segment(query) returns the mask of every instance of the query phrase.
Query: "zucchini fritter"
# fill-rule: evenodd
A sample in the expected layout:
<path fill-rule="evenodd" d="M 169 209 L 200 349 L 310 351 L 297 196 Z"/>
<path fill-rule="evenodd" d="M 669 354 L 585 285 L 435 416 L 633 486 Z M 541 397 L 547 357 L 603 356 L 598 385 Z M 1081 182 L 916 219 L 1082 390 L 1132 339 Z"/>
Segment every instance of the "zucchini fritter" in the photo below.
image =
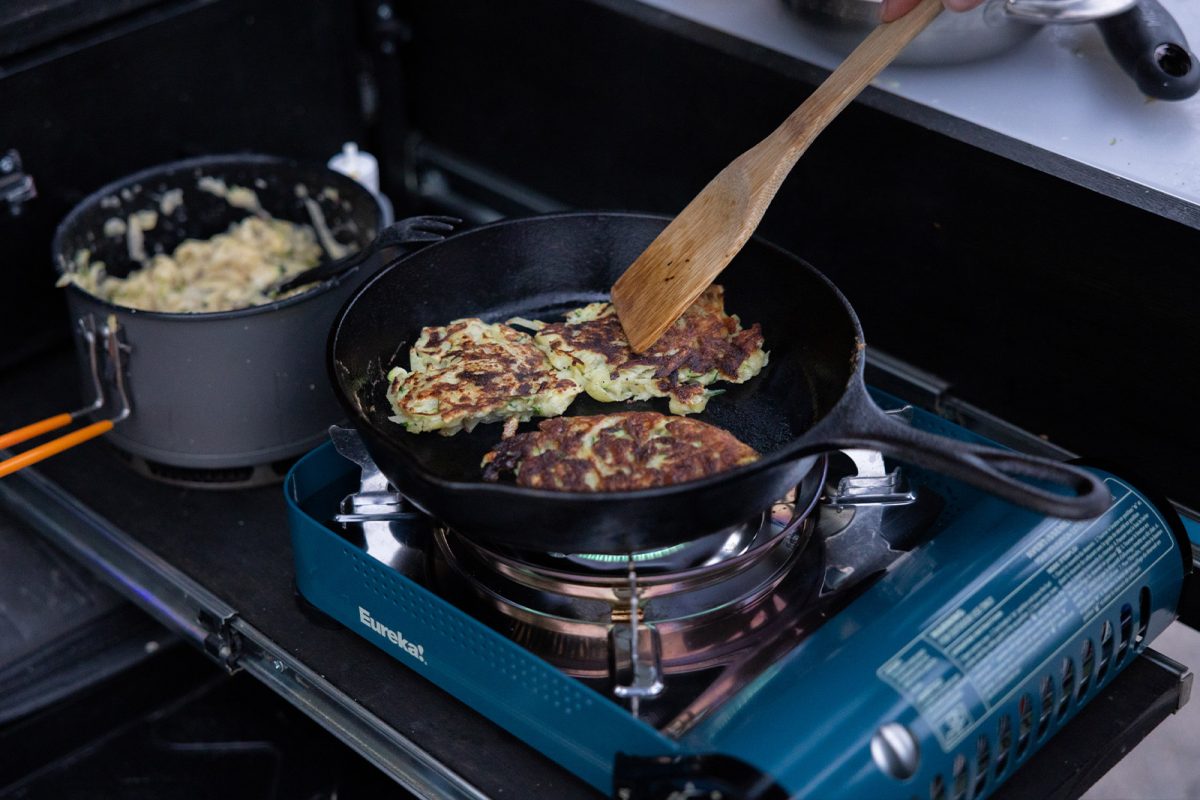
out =
<path fill-rule="evenodd" d="M 590 396 L 602 402 L 668 397 L 671 414 L 689 414 L 703 411 L 710 397 L 720 392 L 706 388 L 718 380 L 741 383 L 757 375 L 769 361 L 759 324 L 743 330 L 737 316 L 725 314 L 722 286 L 710 286 L 669 330 L 643 355 L 633 353 L 614 309 L 608 302 L 594 303 L 567 313 L 565 322 L 540 325 L 533 342 L 544 351 L 557 369 L 570 372 Z"/>
<path fill-rule="evenodd" d="M 425 327 L 410 351 L 410 369 L 395 368 L 388 374 L 389 386 L 386 396 L 396 415 L 390 418 L 413 433 L 437 430 L 445 436 L 472 429 L 478 424 L 514 418 L 524 422 L 535 416 L 558 416 L 582 390 L 576 381 L 556 370 L 528 335 L 502 324 L 487 324 L 476 318 L 455 320 L 447 326 Z"/>
<path fill-rule="evenodd" d="M 726 431 L 696 420 L 650 412 L 626 412 L 607 415 L 553 418 L 540 422 L 537 429 L 502 441 L 483 458 L 484 480 L 495 481 L 512 477 L 519 486 L 564 491 L 621 491 L 668 485 L 695 479 L 755 461 L 758 453 Z"/>

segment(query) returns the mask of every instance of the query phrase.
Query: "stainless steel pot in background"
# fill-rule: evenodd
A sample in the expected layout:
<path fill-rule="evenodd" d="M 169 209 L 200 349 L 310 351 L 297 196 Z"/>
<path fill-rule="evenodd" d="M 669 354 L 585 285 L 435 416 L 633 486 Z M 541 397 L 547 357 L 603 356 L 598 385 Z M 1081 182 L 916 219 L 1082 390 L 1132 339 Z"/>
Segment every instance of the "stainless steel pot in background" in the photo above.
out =
<path fill-rule="evenodd" d="M 988 0 L 970 11 L 942 14 L 901 53 L 894 63 L 925 66 L 957 64 L 993 57 L 1007 51 L 1030 39 L 1046 24 L 1097 23 L 1114 58 L 1148 96 L 1179 101 L 1200 91 L 1200 70 L 1182 31 L 1157 0 Z M 783 0 L 802 19 L 819 30 L 823 40 L 832 49 L 848 54 L 879 22 L 881 0 Z"/>
<path fill-rule="evenodd" d="M 993 57 L 1009 50 L 1036 34 L 1040 27 L 1007 12 L 1004 0 L 988 0 L 980 6 L 966 12 L 941 14 L 899 54 L 894 63 L 926 66 L 955 64 Z M 799 17 L 820 30 L 822 42 L 834 50 L 848 53 L 879 23 L 882 0 L 783 0 Z"/>

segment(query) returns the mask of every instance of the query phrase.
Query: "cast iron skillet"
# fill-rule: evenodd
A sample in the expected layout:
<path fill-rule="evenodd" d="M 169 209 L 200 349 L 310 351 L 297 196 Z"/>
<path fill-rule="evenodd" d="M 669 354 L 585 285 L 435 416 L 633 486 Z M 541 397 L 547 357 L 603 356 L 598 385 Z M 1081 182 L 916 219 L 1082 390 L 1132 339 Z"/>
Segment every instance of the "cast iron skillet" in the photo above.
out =
<path fill-rule="evenodd" d="M 1048 515 L 1080 519 L 1102 514 L 1111 497 L 1096 477 L 1058 462 L 933 436 L 889 418 L 869 398 L 862 378 L 864 338 L 853 308 L 826 278 L 796 257 L 753 238 L 722 275 L 727 310 L 762 326 L 771 361 L 759 376 L 714 398 L 699 419 L 728 430 L 763 454 L 755 464 L 674 486 L 620 493 L 563 493 L 481 481 L 480 459 L 500 439 L 501 425 L 488 425 L 450 437 L 409 433 L 389 419 L 385 373 L 394 365 L 408 366 L 408 349 L 422 327 L 474 315 L 492 323 L 516 316 L 554 320 L 564 309 L 605 298 L 609 286 L 668 222 L 666 217 L 624 213 L 570 213 L 504 221 L 458 234 L 400 260 L 361 287 L 340 312 L 329 337 L 329 366 L 335 391 L 378 465 L 397 489 L 425 511 L 475 540 L 540 550 L 620 553 L 678 543 L 751 518 L 801 481 L 823 451 L 846 447 L 876 448 L 905 461 L 936 470 Z M 666 402 L 601 404 L 582 394 L 567 411 L 571 416 L 647 408 L 666 412 Z"/>

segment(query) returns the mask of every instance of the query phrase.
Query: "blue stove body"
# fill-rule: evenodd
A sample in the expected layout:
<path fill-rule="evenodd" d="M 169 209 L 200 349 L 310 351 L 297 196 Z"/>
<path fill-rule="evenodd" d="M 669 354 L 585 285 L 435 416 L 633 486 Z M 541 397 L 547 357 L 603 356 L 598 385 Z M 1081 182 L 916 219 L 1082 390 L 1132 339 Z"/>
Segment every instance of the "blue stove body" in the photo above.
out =
<path fill-rule="evenodd" d="M 553 667 L 415 581 L 369 556 L 329 524 L 340 499 L 357 488 L 357 469 L 327 445 L 312 452 L 290 472 L 286 485 L 299 590 L 315 606 L 606 793 L 626 799 L 677 796 L 856 798 L 985 798 L 1034 753 L 1173 620 L 1192 553 L 1179 518 L 1118 477 L 1102 472 L 1115 500 L 1105 516 L 1085 523 L 1044 518 L 932 473 L 908 471 L 911 480 L 936 492 L 945 502 L 928 539 L 903 555 L 816 630 L 788 646 L 739 691 L 672 736 L 632 716 L 624 706 Z M 982 442 L 982 438 L 918 409 L 912 424 L 939 433 Z"/>

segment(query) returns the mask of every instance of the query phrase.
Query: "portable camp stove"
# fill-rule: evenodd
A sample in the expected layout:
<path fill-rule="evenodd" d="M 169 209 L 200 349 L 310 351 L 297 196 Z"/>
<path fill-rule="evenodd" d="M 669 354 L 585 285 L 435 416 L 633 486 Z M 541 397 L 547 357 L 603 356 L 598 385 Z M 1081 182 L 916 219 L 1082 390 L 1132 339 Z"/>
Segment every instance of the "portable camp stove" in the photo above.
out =
<path fill-rule="evenodd" d="M 430 521 L 390 490 L 352 431 L 333 431 L 338 450 L 363 469 L 361 485 L 336 507 L 358 476 L 328 445 L 301 461 L 287 481 L 299 591 L 313 604 L 598 787 L 621 798 L 929 797 L 933 800 L 988 796 L 1172 620 L 1191 551 L 1177 521 L 1122 480 L 1105 474 L 1115 500 L 1107 515 L 1088 523 L 1044 518 L 933 474 L 894 469 L 876 452 L 837 453 L 756 520 L 652 551 L 620 555 L 565 552 L 534 553 L 485 545 Z M 967 439 L 979 438 L 926 413 L 904 410 L 915 425 Z"/>

